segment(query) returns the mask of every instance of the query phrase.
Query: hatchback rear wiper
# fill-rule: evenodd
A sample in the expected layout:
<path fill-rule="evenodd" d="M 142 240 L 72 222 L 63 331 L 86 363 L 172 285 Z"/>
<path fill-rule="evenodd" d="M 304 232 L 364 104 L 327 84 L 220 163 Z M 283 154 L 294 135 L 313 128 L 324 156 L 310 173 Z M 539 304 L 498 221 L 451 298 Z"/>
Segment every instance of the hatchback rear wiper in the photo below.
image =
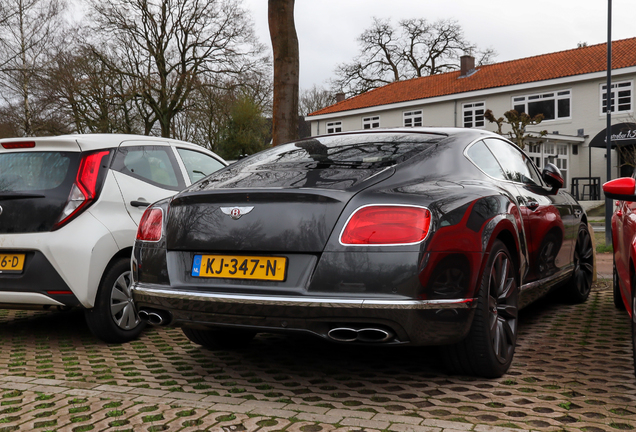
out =
<path fill-rule="evenodd" d="M 13 200 L 18 199 L 41 198 L 45 198 L 45 195 L 41 194 L 27 193 L 23 193 L 3 191 L 0 191 L 0 200 Z"/>

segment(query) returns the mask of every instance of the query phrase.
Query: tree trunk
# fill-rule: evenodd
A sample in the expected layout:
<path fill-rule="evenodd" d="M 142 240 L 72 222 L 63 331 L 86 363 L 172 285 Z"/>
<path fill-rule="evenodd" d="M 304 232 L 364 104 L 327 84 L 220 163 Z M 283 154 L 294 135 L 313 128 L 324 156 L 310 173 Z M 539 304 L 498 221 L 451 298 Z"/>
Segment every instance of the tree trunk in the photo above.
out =
<path fill-rule="evenodd" d="M 21 0 L 19 3 L 19 15 L 20 49 L 21 73 L 23 116 L 23 136 L 33 136 L 32 125 L 32 115 L 29 101 L 30 85 L 30 76 L 29 65 L 26 57 L 27 43 L 25 32 L 25 22 L 24 24 L 25 12 Z"/>
<path fill-rule="evenodd" d="M 273 128 L 272 137 L 274 146 L 298 138 L 299 51 L 294 19 L 294 0 L 268 0 L 268 19 L 270 35 L 272 43 L 274 59 L 274 86 L 273 109 Z"/>

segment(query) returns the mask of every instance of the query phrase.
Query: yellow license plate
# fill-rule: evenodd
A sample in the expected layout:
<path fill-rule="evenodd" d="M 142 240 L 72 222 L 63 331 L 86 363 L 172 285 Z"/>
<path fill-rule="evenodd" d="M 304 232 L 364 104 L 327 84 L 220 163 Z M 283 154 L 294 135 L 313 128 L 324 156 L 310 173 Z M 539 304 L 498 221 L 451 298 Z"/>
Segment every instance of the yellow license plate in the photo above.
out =
<path fill-rule="evenodd" d="M 0 273 L 21 273 L 23 270 L 24 262 L 25 258 L 25 254 L 0 254 Z"/>
<path fill-rule="evenodd" d="M 286 277 L 287 261 L 287 257 L 257 256 L 210 255 L 195 255 L 193 261 L 192 276 L 200 277 L 226 278 L 275 281 L 284 281 Z"/>

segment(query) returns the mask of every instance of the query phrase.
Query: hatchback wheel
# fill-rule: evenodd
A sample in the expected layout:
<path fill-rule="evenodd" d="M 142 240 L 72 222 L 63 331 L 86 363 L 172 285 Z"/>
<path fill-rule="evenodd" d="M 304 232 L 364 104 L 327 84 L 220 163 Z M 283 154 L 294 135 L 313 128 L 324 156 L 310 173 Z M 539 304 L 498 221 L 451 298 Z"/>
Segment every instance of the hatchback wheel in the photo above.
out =
<path fill-rule="evenodd" d="M 189 340 L 206 348 L 211 350 L 228 349 L 234 349 L 243 347 L 249 344 L 256 334 L 255 332 L 237 329 L 196 329 L 185 327 L 181 329 Z"/>
<path fill-rule="evenodd" d="M 119 343 L 131 341 L 137 338 L 145 326 L 138 316 L 134 306 L 130 289 L 132 283 L 129 258 L 121 258 L 112 263 L 103 276 L 97 294 L 94 308 L 87 310 L 85 314 L 88 327 L 94 335 L 108 343 Z"/>
<path fill-rule="evenodd" d="M 481 279 L 474 319 L 469 334 L 465 340 L 446 349 L 447 362 L 454 371 L 466 374 L 482 376 L 488 378 L 494 378 L 502 376 L 508 369 L 513 359 L 517 335 L 518 313 L 518 292 L 517 273 L 514 262 L 507 248 L 501 241 L 497 240 L 492 247 L 488 261 Z"/>
<path fill-rule="evenodd" d="M 572 277 L 568 285 L 566 285 L 564 292 L 566 296 L 566 300 L 573 303 L 582 303 L 586 301 L 591 291 L 594 268 L 594 252 L 591 237 L 588 229 L 586 223 L 580 223 L 573 259 L 574 269 Z"/>

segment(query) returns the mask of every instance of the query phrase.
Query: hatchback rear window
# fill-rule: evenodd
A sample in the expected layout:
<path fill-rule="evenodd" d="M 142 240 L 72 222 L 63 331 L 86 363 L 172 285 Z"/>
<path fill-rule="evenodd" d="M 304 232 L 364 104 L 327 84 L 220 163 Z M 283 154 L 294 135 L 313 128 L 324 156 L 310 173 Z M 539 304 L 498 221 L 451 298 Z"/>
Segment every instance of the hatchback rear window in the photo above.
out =
<path fill-rule="evenodd" d="M 0 153 L 0 192 L 43 191 L 57 188 L 63 183 L 68 173 L 73 161 L 77 159 L 77 153 L 49 152 Z"/>
<path fill-rule="evenodd" d="M 314 138 L 278 146 L 251 159 L 250 163 L 256 165 L 265 165 L 269 169 L 297 164 L 318 168 L 327 168 L 336 166 L 340 168 L 373 168 L 392 165 L 403 162 L 424 151 L 446 137 L 432 134 L 410 134 L 374 133 L 365 134 L 330 136 Z"/>

